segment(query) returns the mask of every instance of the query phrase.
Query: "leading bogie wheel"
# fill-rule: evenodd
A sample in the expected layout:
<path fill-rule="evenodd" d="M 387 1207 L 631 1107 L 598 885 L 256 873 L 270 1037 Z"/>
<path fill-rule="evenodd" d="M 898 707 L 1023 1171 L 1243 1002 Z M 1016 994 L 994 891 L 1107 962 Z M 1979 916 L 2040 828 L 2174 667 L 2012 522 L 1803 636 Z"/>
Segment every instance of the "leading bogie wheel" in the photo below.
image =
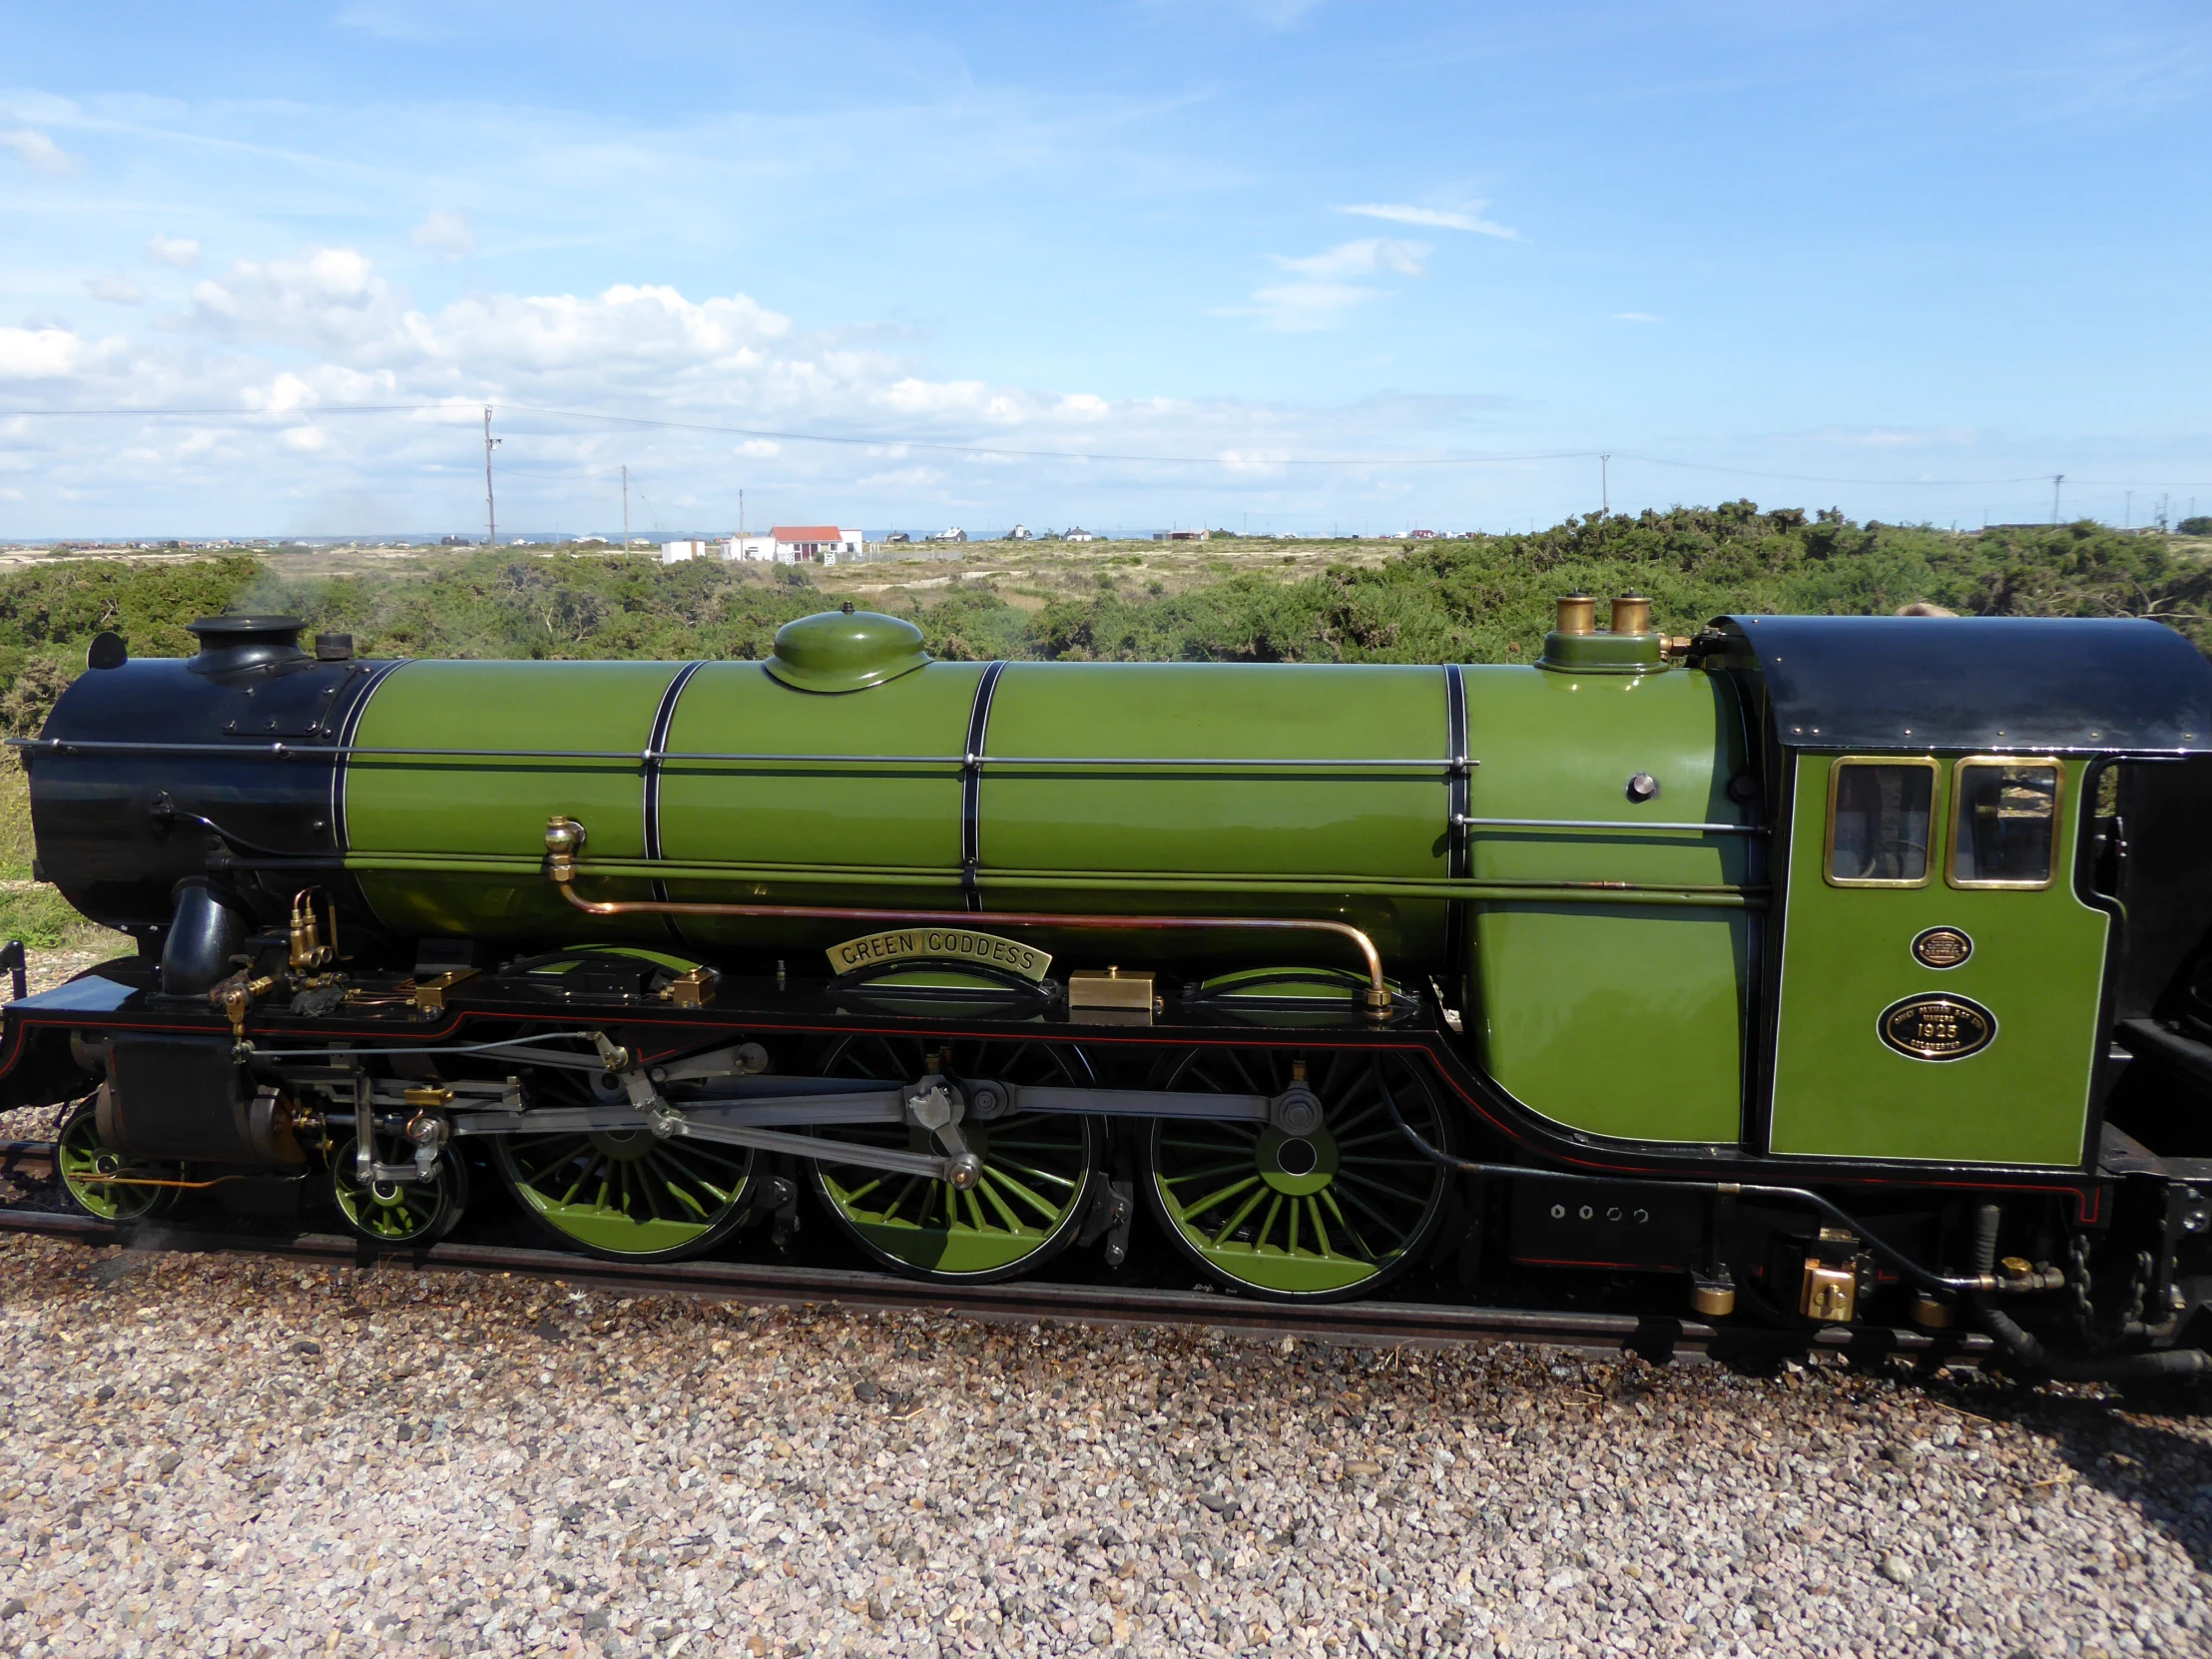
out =
<path fill-rule="evenodd" d="M 373 1179 L 364 1183 L 357 1178 L 354 1137 L 348 1134 L 332 1148 L 329 1175 L 331 1197 L 347 1227 L 363 1239 L 382 1245 L 429 1244 L 446 1235 L 458 1222 L 468 1203 L 469 1187 L 465 1165 L 449 1150 L 439 1158 L 430 1181 Z M 412 1161 L 414 1148 L 398 1135 L 375 1134 L 376 1158 L 387 1165 Z"/>
<path fill-rule="evenodd" d="M 816 1190 L 837 1225 L 877 1262 L 908 1277 L 939 1282 L 990 1283 L 1037 1270 L 1073 1240 L 1093 1199 L 1105 1138 L 1098 1120 L 1072 1113 L 1017 1113 L 986 1122 L 965 1117 L 958 1129 L 983 1166 L 977 1186 L 962 1193 L 943 1181 L 866 1169 L 828 1155 L 812 1164 Z M 1033 1085 L 1084 1086 L 1093 1081 L 1081 1055 L 1063 1045 L 1013 1042 L 958 1042 L 939 1048 L 911 1039 L 862 1036 L 839 1040 L 820 1066 L 825 1076 L 907 1083 L 935 1070 L 949 1077 Z M 815 1129 L 816 1138 L 925 1153 L 942 1150 L 927 1131 L 904 1125 L 859 1125 Z"/>
<path fill-rule="evenodd" d="M 170 1181 L 178 1177 L 175 1167 L 129 1158 L 110 1150 L 101 1139 L 94 1102 L 88 1099 L 69 1112 L 56 1138 L 55 1166 L 70 1202 L 90 1217 L 120 1225 L 153 1218 L 169 1208 L 179 1190 L 171 1186 L 132 1185 L 137 1181 Z"/>
<path fill-rule="evenodd" d="M 1294 1136 L 1264 1122 L 1157 1118 L 1146 1127 L 1144 1187 L 1156 1218 L 1184 1256 L 1221 1284 L 1264 1299 L 1326 1303 L 1377 1294 L 1416 1264 L 1440 1225 L 1448 1196 L 1448 1173 L 1409 1145 L 1390 1118 L 1383 1095 L 1431 1146 L 1451 1147 L 1450 1123 L 1427 1079 L 1398 1059 L 1349 1050 L 1313 1056 L 1308 1084 L 1324 1108 L 1320 1127 Z M 1162 1067 L 1155 1086 L 1178 1091 L 1279 1095 L 1292 1083 L 1296 1058 L 1276 1050 L 1191 1050 Z"/>

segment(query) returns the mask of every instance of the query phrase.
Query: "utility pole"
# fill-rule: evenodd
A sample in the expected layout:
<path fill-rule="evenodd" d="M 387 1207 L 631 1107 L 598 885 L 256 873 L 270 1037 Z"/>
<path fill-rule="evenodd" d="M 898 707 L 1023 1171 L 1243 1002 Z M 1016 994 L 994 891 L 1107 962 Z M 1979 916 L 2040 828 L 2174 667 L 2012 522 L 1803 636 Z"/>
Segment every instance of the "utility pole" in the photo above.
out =
<path fill-rule="evenodd" d="M 496 519 L 493 487 L 492 452 L 501 440 L 494 438 L 491 432 L 493 406 L 487 405 L 484 410 L 484 446 L 487 511 L 487 547 L 496 547 Z"/>
<path fill-rule="evenodd" d="M 1609 453 L 1601 453 L 1601 517 L 1609 517 Z"/>
<path fill-rule="evenodd" d="M 739 535 L 742 542 L 746 534 L 745 513 L 745 492 L 742 488 L 739 492 L 740 500 L 739 529 Z"/>
<path fill-rule="evenodd" d="M 629 516 L 627 482 L 627 468 L 626 463 L 621 466 L 622 488 L 622 510 L 623 544 L 627 552 L 630 542 Z"/>
<path fill-rule="evenodd" d="M 2060 503 L 2060 492 L 2064 474 L 2053 475 L 2053 485 L 2054 489 L 2052 515 L 2051 521 L 2054 526 L 2059 523 Z"/>

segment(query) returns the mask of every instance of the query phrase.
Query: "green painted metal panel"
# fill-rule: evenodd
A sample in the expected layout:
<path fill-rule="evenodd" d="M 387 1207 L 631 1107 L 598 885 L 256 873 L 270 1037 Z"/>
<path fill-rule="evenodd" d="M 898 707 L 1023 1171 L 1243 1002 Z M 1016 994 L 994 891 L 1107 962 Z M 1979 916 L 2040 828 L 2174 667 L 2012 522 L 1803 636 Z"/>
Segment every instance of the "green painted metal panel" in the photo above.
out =
<path fill-rule="evenodd" d="M 1794 838 L 1789 860 L 1771 1146 L 1776 1153 L 1812 1156 L 2075 1166 L 2082 1158 L 2109 918 L 2079 900 L 2069 879 L 2081 817 L 2084 765 L 2067 765 L 2053 883 L 2038 890 L 1958 889 L 1947 883 L 1941 862 L 1947 834 L 1936 833 L 1929 883 L 1918 887 L 1838 887 L 1824 879 L 1830 756 L 1805 755 L 1797 763 Z M 1996 1037 L 1980 1052 L 1942 1061 L 1914 1058 L 1890 1048 L 1877 1033 L 1878 1017 L 1899 1000 L 1919 995 L 1970 997 L 1997 1017 Z M 1911 943 L 1925 928 L 1957 927 L 1973 941 L 1968 960 L 1947 970 L 1923 966 Z M 1951 767 L 1946 757 L 1938 775 L 1935 816 L 1947 833 Z"/>
<path fill-rule="evenodd" d="M 841 695 L 815 694 L 784 685 L 754 662 L 732 662 L 703 666 L 683 689 L 670 730 L 661 784 L 661 828 L 664 856 L 672 862 L 858 866 L 956 875 L 960 862 L 961 775 L 945 758 L 961 755 L 981 666 L 938 662 L 879 686 Z M 929 758 L 926 764 L 782 765 L 754 762 L 684 761 L 685 753 L 803 756 L 840 755 Z"/>
<path fill-rule="evenodd" d="M 1083 755 L 1102 764 L 1085 772 L 995 764 L 985 777 L 982 853 L 988 865 L 1186 872 L 1230 869 L 1257 874 L 1439 876 L 1445 872 L 1445 681 L 1436 668 L 1190 664 L 1125 665 L 1015 664 L 1005 670 L 993 705 L 988 752 L 994 761 Z M 1149 770 L 1113 766 L 1114 760 L 1376 760 L 1401 757 L 1430 762 L 1426 777 L 1383 777 L 1250 768 Z"/>
<path fill-rule="evenodd" d="M 1445 676 L 1435 668 L 1193 664 L 1013 664 L 999 682 L 990 722 L 980 837 L 987 909 L 1034 905 L 1037 892 L 991 878 L 1036 869 L 1167 876 L 1321 877 L 1320 891 L 1176 892 L 1172 886 L 1071 888 L 1055 904 L 1102 911 L 1312 915 L 1342 918 L 1371 932 L 1399 971 L 1437 962 L 1445 907 L 1436 900 L 1348 895 L 1339 884 L 1371 876 L 1431 880 L 1446 872 Z M 1147 954 L 1207 954 L 1339 962 L 1344 948 L 1322 939 L 1266 942 L 1226 935 L 1164 939 Z M 1286 768 L 1148 768 L 1115 762 L 1214 760 L 1367 761 L 1398 758 L 1426 763 L 1406 774 Z M 1021 767 L 1020 759 L 1094 758 L 1086 768 Z"/>
<path fill-rule="evenodd" d="M 1742 1127 L 1742 1033 L 1757 916 L 1739 910 L 1487 902 L 1475 907 L 1473 976 L 1480 996 L 1469 1020 L 1488 1073 L 1529 1109 L 1584 1133 L 1659 1142 L 1734 1143 Z M 1642 676 L 1574 675 L 1510 667 L 1466 669 L 1472 753 L 1482 762 L 1472 777 L 1471 817 L 1741 824 L 1746 816 L 1726 790 L 1745 765 L 1742 718 L 1727 681 L 1683 669 Z M 1471 866 L 1477 878 L 1711 884 L 1755 881 L 1764 854 L 1758 837 L 1690 832 L 1481 827 L 1472 831 Z M 1628 782 L 1639 771 L 1659 780 L 1660 795 L 1641 806 L 1629 801 Z"/>
<path fill-rule="evenodd" d="M 1656 1142 L 1735 1143 L 1742 1128 L 1742 1020 L 1748 992 L 1750 914 L 1699 909 L 1599 908 L 1510 904 L 1484 906 L 1476 924 L 1475 972 L 1480 995 L 1475 1027 L 1486 1068 L 1518 1101 L 1547 1118 L 1584 1133 Z"/>
<path fill-rule="evenodd" d="M 842 694 L 814 693 L 783 684 L 756 662 L 730 662 L 700 668 L 681 693 L 667 742 L 670 754 L 913 757 L 912 765 L 874 763 L 668 761 L 661 780 L 662 850 L 671 863 L 739 865 L 751 872 L 747 879 L 668 880 L 668 895 L 676 901 L 960 908 L 961 785 L 958 765 L 982 666 L 934 663 L 878 686 Z M 816 924 L 689 917 L 679 924 L 684 938 L 706 949 L 774 953 L 818 972 L 826 965 L 816 952 L 870 927 L 843 920 Z"/>
<path fill-rule="evenodd" d="M 1721 677 L 1680 669 L 1642 676 L 1568 674 L 1511 667 L 1473 667 L 1465 670 L 1472 752 L 1481 763 L 1471 778 L 1471 817 L 1619 821 L 1623 831 L 1482 828 L 1472 833 L 1472 872 L 1476 877 L 1701 884 L 1746 881 L 1758 846 L 1753 836 L 1640 831 L 1626 827 L 1645 822 L 1742 823 L 1747 815 L 1727 794 L 1729 782 L 1746 768 L 1742 720 L 1732 686 Z M 1660 784 L 1659 796 L 1638 806 L 1627 798 L 1629 780 L 1646 772 Z"/>
<path fill-rule="evenodd" d="M 592 855 L 635 858 L 645 851 L 641 762 L 541 759 L 525 756 L 488 759 L 356 756 L 345 767 L 343 830 L 349 852 L 504 855 L 539 861 L 548 817 L 563 813 L 588 826 Z M 402 664 L 374 688 L 353 740 L 363 749 L 645 751 L 655 714 L 678 666 L 666 663 L 421 661 Z M 516 875 L 362 873 L 360 885 L 379 916 L 395 929 L 431 934 L 556 938 L 642 930 L 586 926 L 535 873 Z M 607 896 L 645 896 L 643 883 L 625 882 Z"/>

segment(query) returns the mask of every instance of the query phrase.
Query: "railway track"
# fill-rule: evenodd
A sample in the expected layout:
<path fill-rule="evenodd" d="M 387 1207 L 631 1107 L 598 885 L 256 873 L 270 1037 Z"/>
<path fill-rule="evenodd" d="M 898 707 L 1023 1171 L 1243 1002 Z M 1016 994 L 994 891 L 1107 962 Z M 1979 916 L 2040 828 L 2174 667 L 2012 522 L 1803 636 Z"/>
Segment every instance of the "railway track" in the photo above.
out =
<path fill-rule="evenodd" d="M 1663 1315 L 1536 1310 L 1380 1300 L 1316 1306 L 1267 1303 L 1219 1293 L 1030 1280 L 990 1285 L 923 1284 L 872 1271 L 717 1260 L 635 1265 L 528 1247 L 448 1241 L 423 1249 L 381 1251 L 346 1234 L 241 1234 L 169 1223 L 133 1234 L 80 1214 L 0 1205 L 0 1234 L 30 1234 L 152 1251 L 251 1254 L 287 1260 L 416 1270 L 512 1274 L 627 1294 L 680 1294 L 748 1304 L 952 1313 L 986 1320 L 1122 1326 L 1183 1326 L 1259 1337 L 1389 1345 L 1446 1346 L 1511 1342 L 1660 1360 L 1699 1357 L 1755 1366 L 1818 1352 L 1871 1361 L 1895 1356 L 1924 1365 L 1971 1365 L 1992 1346 L 1977 1333 L 1936 1336 L 1902 1327 L 1827 1327 L 1808 1334 L 1729 1326 Z M 51 1179 L 52 1146 L 44 1141 L 0 1142 L 0 1174 L 30 1181 Z"/>

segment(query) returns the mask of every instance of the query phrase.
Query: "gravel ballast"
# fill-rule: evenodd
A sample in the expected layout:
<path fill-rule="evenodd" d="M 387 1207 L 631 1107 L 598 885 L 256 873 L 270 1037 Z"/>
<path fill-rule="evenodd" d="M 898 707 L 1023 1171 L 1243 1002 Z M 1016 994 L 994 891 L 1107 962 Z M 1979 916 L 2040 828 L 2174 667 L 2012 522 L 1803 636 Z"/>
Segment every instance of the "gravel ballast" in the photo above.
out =
<path fill-rule="evenodd" d="M 13 1417 L 0 1491 L 0 1652 L 84 1654 L 1398 1654 L 1739 1653 L 2054 1655 L 2212 1652 L 2206 1597 L 2212 1437 L 2198 1420 L 1964 1376 L 1917 1380 L 1826 1365 L 1765 1378 L 1508 1349 L 1381 1352 L 1165 1332 L 1067 1329 L 612 1297 L 535 1281 L 107 1250 L 20 1236 L 0 1241 L 0 1373 Z"/>

